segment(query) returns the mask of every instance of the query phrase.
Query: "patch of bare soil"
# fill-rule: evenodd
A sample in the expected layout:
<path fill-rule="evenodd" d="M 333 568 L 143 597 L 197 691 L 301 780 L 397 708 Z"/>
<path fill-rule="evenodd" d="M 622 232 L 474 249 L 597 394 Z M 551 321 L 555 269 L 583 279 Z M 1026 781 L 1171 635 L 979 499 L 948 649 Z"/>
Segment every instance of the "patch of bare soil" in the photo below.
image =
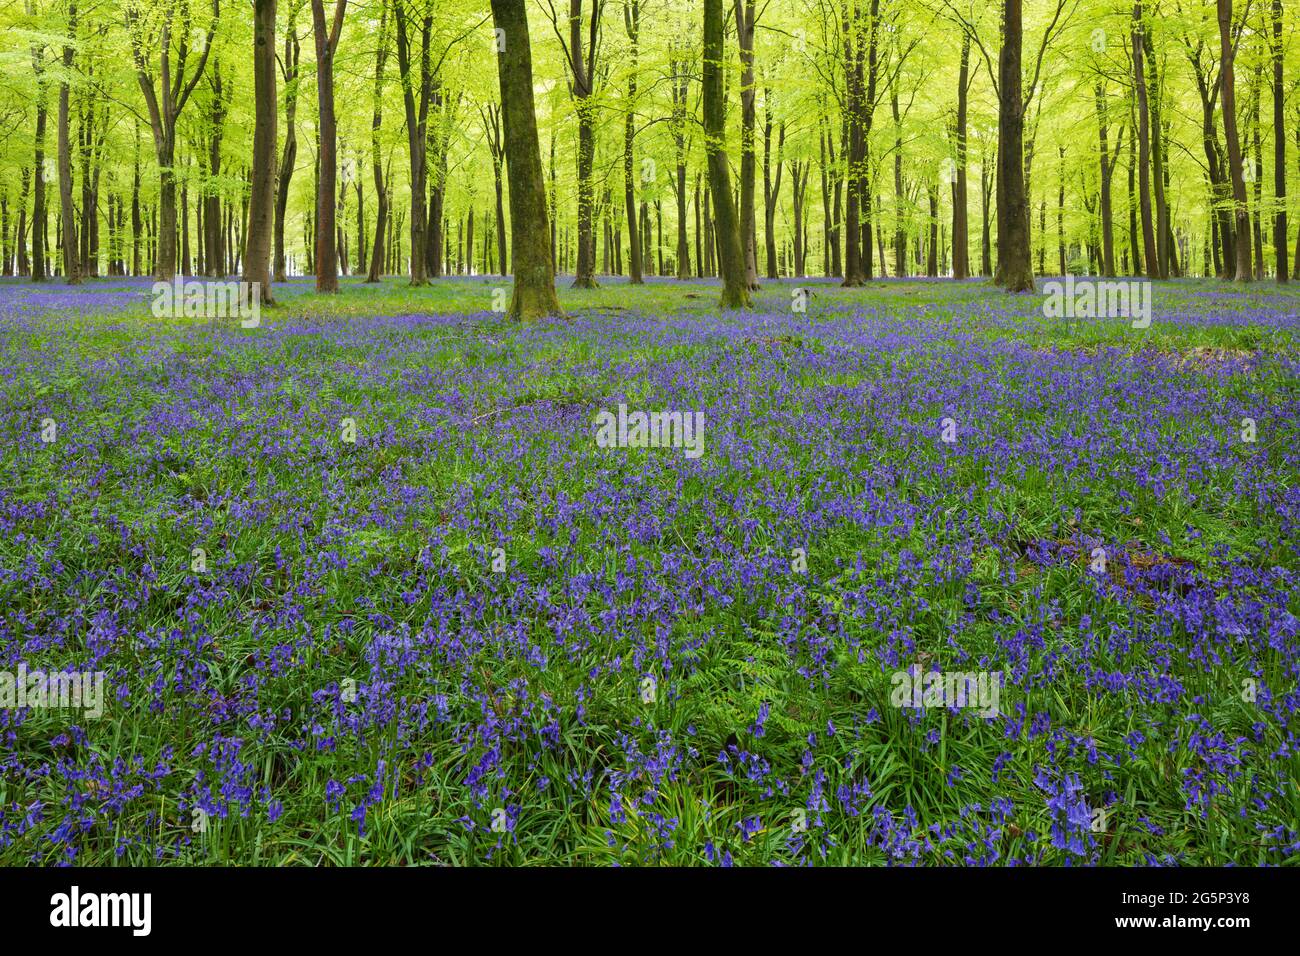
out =
<path fill-rule="evenodd" d="M 1257 354 L 1255 350 L 1226 348 L 1210 346 L 1197 346 L 1184 353 L 1161 353 L 1174 357 L 1180 367 L 1209 368 L 1235 361 L 1249 361 L 1254 359 Z"/>

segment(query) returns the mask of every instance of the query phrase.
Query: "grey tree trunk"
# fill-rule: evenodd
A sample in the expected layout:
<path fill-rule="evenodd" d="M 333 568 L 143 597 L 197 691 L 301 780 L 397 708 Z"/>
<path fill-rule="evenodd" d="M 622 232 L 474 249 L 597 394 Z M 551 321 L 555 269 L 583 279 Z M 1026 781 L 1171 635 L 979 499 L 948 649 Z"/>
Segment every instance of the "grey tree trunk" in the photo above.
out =
<path fill-rule="evenodd" d="M 338 258 L 336 228 L 337 183 L 337 125 L 335 111 L 333 80 L 334 62 L 348 0 L 336 0 L 332 23 L 327 25 L 323 0 L 312 0 L 313 27 L 315 42 L 318 104 L 319 166 L 316 201 L 315 234 L 315 258 L 316 292 L 335 294 L 338 290 Z"/>
<path fill-rule="evenodd" d="M 1166 280 L 1169 276 L 1170 244 L 1170 229 L 1165 188 L 1166 173 L 1165 150 L 1160 106 L 1161 100 L 1159 76 L 1150 34 L 1143 23 L 1142 28 L 1142 39 L 1145 66 L 1150 75 L 1146 78 L 1144 94 L 1150 115 L 1150 152 L 1152 169 L 1157 263 L 1156 277 Z"/>
<path fill-rule="evenodd" d="M 1273 0 L 1273 194 L 1279 210 L 1273 214 L 1273 249 L 1278 265 L 1278 282 L 1287 282 L 1287 137 L 1282 131 L 1286 125 L 1283 109 L 1286 97 L 1282 84 L 1282 0 Z"/>
<path fill-rule="evenodd" d="M 177 65 L 176 76 L 172 76 L 170 60 L 174 33 L 179 32 L 187 41 L 192 29 L 187 7 L 181 7 L 181 23 L 173 24 L 175 9 L 168 6 L 157 42 L 145 34 L 140 22 L 140 9 L 133 5 L 126 7 L 126 18 L 135 71 L 147 108 L 159 171 L 158 227 L 154 234 L 153 275 L 160 281 L 170 281 L 176 273 L 176 188 L 174 168 L 175 134 L 177 121 L 205 69 L 219 19 L 219 0 L 213 0 L 211 19 L 198 63 L 187 81 L 181 64 Z M 149 73 L 147 55 L 157 48 L 160 79 L 156 89 L 154 77 Z"/>
<path fill-rule="evenodd" d="M 967 108 L 968 104 L 970 37 L 964 30 L 959 73 L 957 106 L 955 126 L 956 154 L 953 189 L 953 217 L 952 232 L 953 254 L 953 278 L 966 279 L 970 274 L 969 254 L 967 180 Z"/>
<path fill-rule="evenodd" d="M 628 79 L 628 103 L 624 124 L 624 144 L 623 161 L 624 183 L 624 211 L 627 221 L 629 243 L 628 264 L 629 280 L 631 284 L 644 284 L 641 238 L 637 223 L 637 208 L 635 186 L 635 112 L 637 104 L 638 78 L 637 74 L 640 19 L 640 6 L 638 0 L 632 0 L 624 8 L 625 29 L 630 42 L 630 69 Z M 674 107 L 676 107 L 676 63 L 674 59 Z"/>
<path fill-rule="evenodd" d="M 1138 127 L 1138 175 L 1139 201 L 1143 246 L 1143 260 L 1147 277 L 1158 278 L 1160 269 L 1157 245 L 1153 223 L 1150 190 L 1150 135 L 1143 39 L 1145 28 L 1141 0 L 1134 5 L 1133 18 L 1133 61 Z"/>
<path fill-rule="evenodd" d="M 732 195 L 725 141 L 725 105 L 722 86 L 723 54 L 723 23 L 722 0 L 703 0 L 703 65 L 702 82 L 704 135 L 715 221 L 720 270 L 723 282 L 720 304 L 723 309 L 749 308 L 750 294 L 739 220 Z"/>
<path fill-rule="evenodd" d="M 263 303 L 272 303 L 271 269 L 275 200 L 275 163 L 278 128 L 278 106 L 276 84 L 276 0 L 254 0 L 254 44 L 253 59 L 255 112 L 246 240 L 244 246 L 243 282 L 257 284 Z"/>
<path fill-rule="evenodd" d="M 1217 0 L 1217 17 L 1220 36 L 1222 111 L 1232 190 L 1236 248 L 1235 282 L 1248 282 L 1252 280 L 1252 263 L 1251 234 L 1240 142 L 1237 129 L 1235 91 L 1235 48 L 1232 36 L 1232 0 Z"/>
<path fill-rule="evenodd" d="M 775 163 L 776 171 L 774 177 L 772 171 L 772 121 L 770 107 L 765 105 L 764 152 L 763 164 L 764 184 L 764 219 L 765 231 L 766 275 L 769 279 L 778 279 L 777 249 L 775 224 L 784 164 L 785 122 L 780 123 Z"/>
<path fill-rule="evenodd" d="M 300 44 L 296 34 L 295 17 L 291 14 L 286 35 L 281 69 L 285 85 L 285 108 L 286 134 L 276 181 L 276 201 L 274 231 L 274 281 L 286 282 L 285 221 L 290 184 L 295 167 L 297 148 L 296 123 L 297 93 L 299 75 Z M 295 14 L 297 8 L 291 7 Z"/>
<path fill-rule="evenodd" d="M 428 157 L 428 119 L 430 104 L 434 94 L 430 46 L 433 15 L 427 9 L 419 21 L 420 46 L 418 70 L 413 67 L 407 8 L 403 0 L 398 0 L 394 9 L 399 73 L 402 79 L 403 101 L 406 120 L 410 173 L 409 181 L 410 229 L 410 285 L 417 286 L 426 284 L 428 276 L 428 215 L 426 204 Z"/>
<path fill-rule="evenodd" d="M 741 145 L 739 218 L 742 242 L 745 256 L 746 280 L 751 290 L 759 289 L 756 244 L 756 86 L 754 64 L 754 37 L 757 17 L 756 0 L 733 0 L 741 63 Z"/>
<path fill-rule="evenodd" d="M 500 40 L 498 67 L 511 210 L 511 256 L 514 266 L 514 285 L 509 315 L 516 320 L 530 320 L 562 314 L 556 292 L 553 260 L 547 246 L 550 225 L 547 213 L 547 196 L 541 161 L 534 106 L 532 62 L 525 0 L 491 0 L 493 18 Z"/>
<path fill-rule="evenodd" d="M 370 262 L 366 283 L 379 283 L 384 271 L 386 231 L 388 227 L 389 205 L 382 160 L 380 133 L 382 126 L 382 99 L 388 40 L 387 27 L 388 3 L 381 3 L 381 17 L 376 58 L 376 68 L 372 99 L 371 153 L 372 172 L 377 196 L 377 216 Z"/>
<path fill-rule="evenodd" d="M 60 201 L 60 233 L 64 280 L 69 285 L 79 284 L 81 280 L 81 266 L 77 240 L 77 233 L 73 200 L 73 185 L 69 122 L 69 77 L 72 67 L 77 29 L 77 15 L 75 2 L 69 2 L 67 32 L 68 42 L 64 45 L 62 55 L 63 77 L 60 83 L 57 123 L 57 142 L 58 186 Z"/>
<path fill-rule="evenodd" d="M 998 270 L 999 284 L 1008 292 L 1032 291 L 1034 287 L 1029 237 L 1029 217 L 1024 173 L 1023 132 L 1023 99 L 1021 69 L 1022 29 L 1022 0 L 1003 0 L 1003 42 L 999 57 L 999 126 L 998 175 L 1000 184 Z"/>
<path fill-rule="evenodd" d="M 1102 243 L 1102 271 L 1105 276 L 1115 276 L 1112 195 L 1112 178 L 1115 162 L 1118 157 L 1123 137 L 1122 129 L 1113 156 L 1109 149 L 1108 140 L 1108 110 L 1103 84 L 1098 80 L 1094 89 L 1098 122 L 1099 138 L 1101 237 Z"/>

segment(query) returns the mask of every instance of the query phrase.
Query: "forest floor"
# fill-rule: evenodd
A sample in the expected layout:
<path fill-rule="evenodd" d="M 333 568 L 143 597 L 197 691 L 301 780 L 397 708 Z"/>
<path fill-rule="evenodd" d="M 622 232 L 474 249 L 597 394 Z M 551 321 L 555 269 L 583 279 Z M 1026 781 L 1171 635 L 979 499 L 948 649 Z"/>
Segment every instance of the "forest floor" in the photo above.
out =
<path fill-rule="evenodd" d="M 1149 329 L 1122 319 L 1046 319 L 1043 295 L 1005 296 L 982 281 L 885 280 L 851 291 L 824 280 L 764 282 L 752 312 L 718 315 L 716 286 L 662 279 L 561 293 L 568 319 L 512 326 L 497 311 L 505 279 L 449 278 L 423 289 L 346 280 L 335 298 L 290 282 L 252 329 L 230 320 L 155 318 L 148 280 L 91 280 L 79 288 L 0 281 L 0 863 L 559 864 L 1280 864 L 1300 860 L 1300 585 L 1300 290 L 1185 280 L 1157 284 Z M 621 409 L 700 413 L 700 456 L 678 447 L 601 447 L 594 422 Z M 100 713 L 2 697 L 35 671 L 104 675 Z M 915 671 L 972 677 L 967 700 L 928 679 L 911 694 Z"/>

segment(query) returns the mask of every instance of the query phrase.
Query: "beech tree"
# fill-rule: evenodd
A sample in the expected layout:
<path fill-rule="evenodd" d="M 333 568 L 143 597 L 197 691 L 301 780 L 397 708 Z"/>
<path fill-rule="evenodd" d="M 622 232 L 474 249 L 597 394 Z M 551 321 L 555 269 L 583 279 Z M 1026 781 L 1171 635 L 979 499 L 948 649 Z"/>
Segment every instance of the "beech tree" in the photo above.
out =
<path fill-rule="evenodd" d="M 719 269 L 723 283 L 720 305 L 725 309 L 749 308 L 750 304 L 750 289 L 744 255 L 739 220 L 732 195 L 725 136 L 725 106 L 722 81 L 723 53 L 723 25 L 722 0 L 703 0 L 703 62 L 702 85 L 705 147 L 707 156 L 717 238 Z"/>
<path fill-rule="evenodd" d="M 624 25 L 630 44 L 630 67 L 627 84 L 627 104 L 625 109 L 623 166 L 624 178 L 624 205 L 627 221 L 629 245 L 628 262 L 628 274 L 631 284 L 643 284 L 643 267 L 640 229 L 638 229 L 635 182 L 636 172 L 634 151 L 636 124 L 638 45 L 640 30 L 640 0 L 624 0 Z M 674 103 L 676 103 L 676 74 L 674 73 Z"/>
<path fill-rule="evenodd" d="M 570 91 L 578 121 L 577 178 L 577 250 L 574 288 L 591 288 L 595 287 L 594 190 L 593 180 L 596 144 L 596 84 L 604 66 L 601 59 L 602 39 L 601 31 L 604 0 L 590 0 L 589 17 L 584 23 L 583 0 L 570 0 L 567 19 L 567 39 L 551 0 L 547 0 L 552 25 L 561 46 L 568 71 Z"/>
<path fill-rule="evenodd" d="M 383 157 L 381 139 L 385 69 L 388 50 L 388 4 L 386 0 L 380 3 L 380 23 L 376 48 L 375 73 L 372 97 L 371 143 L 371 166 L 377 201 L 377 209 L 370 263 L 366 283 L 376 283 L 380 281 L 384 270 L 386 247 L 386 231 L 389 221 L 389 199 L 383 167 Z"/>
<path fill-rule="evenodd" d="M 428 277 L 428 257 L 425 250 L 428 237 L 428 217 L 426 208 L 428 127 L 430 104 L 436 93 L 431 41 L 433 15 L 430 0 L 413 0 L 422 5 L 417 11 L 408 7 L 407 0 L 395 0 L 394 19 L 397 42 L 398 70 L 401 78 L 410 163 L 409 189 L 410 283 L 416 286 L 426 284 Z M 419 41 L 418 68 L 413 65 L 412 24 Z"/>
<path fill-rule="evenodd" d="M 555 290 L 555 273 L 548 245 L 549 226 L 534 103 L 532 59 L 525 0 L 490 0 L 497 37 L 497 60 L 511 211 L 511 258 L 514 264 L 514 282 L 509 314 L 515 320 L 531 320 L 563 314 Z"/>
<path fill-rule="evenodd" d="M 290 12 L 284 42 L 283 55 L 278 64 L 284 84 L 285 136 L 276 179 L 276 200 L 274 230 L 274 280 L 283 283 L 287 279 L 286 264 L 285 222 L 291 184 L 297 156 L 297 142 L 296 121 L 299 83 L 300 41 L 296 31 L 297 19 L 303 0 L 291 0 Z"/>
<path fill-rule="evenodd" d="M 57 154 L 63 270 L 65 281 L 69 284 L 78 284 L 81 280 L 80 260 L 77 243 L 73 201 L 73 189 L 69 121 L 69 87 L 77 35 L 77 10 L 75 0 L 69 0 L 67 11 L 67 40 L 63 46 L 62 59 L 63 75 L 60 80 L 60 86 L 57 121 Z"/>
<path fill-rule="evenodd" d="M 333 293 L 338 291 L 338 261 L 336 239 L 337 125 L 334 102 L 333 67 L 348 0 L 336 0 L 332 21 L 327 24 L 323 0 L 312 0 L 313 29 L 315 41 L 318 103 L 319 165 L 315 222 L 315 261 L 316 291 Z"/>
<path fill-rule="evenodd" d="M 248 235 L 244 250 L 243 282 L 255 283 L 264 304 L 272 302 L 271 267 L 275 201 L 275 165 L 278 124 L 278 106 L 276 84 L 276 0 L 254 0 L 254 40 L 253 61 L 255 96 L 255 112 L 248 217 Z"/>
<path fill-rule="evenodd" d="M 1216 0 L 1220 42 L 1222 105 L 1223 122 L 1232 192 L 1234 229 L 1236 240 L 1236 263 L 1233 278 L 1235 282 L 1249 282 L 1253 279 L 1251 251 L 1251 229 L 1244 178 L 1241 146 L 1237 128 L 1235 81 L 1235 62 L 1236 42 L 1241 33 L 1234 28 L 1232 0 Z"/>
<path fill-rule="evenodd" d="M 145 101 L 157 161 L 159 189 L 154 277 L 160 281 L 170 281 L 176 273 L 176 179 L 174 166 L 177 122 L 205 70 L 220 17 L 219 0 L 212 0 L 211 16 L 198 61 L 187 75 L 191 54 L 192 23 L 187 2 L 168 0 L 163 8 L 160 21 L 157 10 L 143 11 L 140 0 L 127 0 L 125 14 L 138 83 Z M 149 53 L 157 51 L 158 72 L 156 77 L 150 70 Z"/>
<path fill-rule="evenodd" d="M 1288 283 L 1287 237 L 1287 187 L 1285 113 L 1283 22 L 1284 16 L 1283 0 L 1272 0 L 1271 11 L 1271 29 L 1272 49 L 1271 53 L 1274 144 L 1274 199 L 1276 206 L 1273 225 L 1273 238 L 1276 261 L 1276 279 L 1279 284 Z M 1300 138 L 1300 123 L 1296 134 Z M 1296 246 L 1300 252 L 1300 238 Z"/>

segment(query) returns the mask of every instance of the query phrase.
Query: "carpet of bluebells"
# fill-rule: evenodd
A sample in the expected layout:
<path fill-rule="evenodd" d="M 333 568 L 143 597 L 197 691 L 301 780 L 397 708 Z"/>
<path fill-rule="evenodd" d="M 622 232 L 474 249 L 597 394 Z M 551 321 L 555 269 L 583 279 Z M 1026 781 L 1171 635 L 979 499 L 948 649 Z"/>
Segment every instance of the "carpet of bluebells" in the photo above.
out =
<path fill-rule="evenodd" d="M 451 279 L 422 290 L 347 282 L 337 298 L 286 284 L 260 323 L 153 318 L 147 280 L 0 285 L 0 669 L 103 671 L 108 689 L 102 718 L 51 708 L 0 709 L 0 863 L 931 865 L 1291 864 L 1300 862 L 1300 592 L 1295 581 L 1300 537 L 1300 293 L 1190 281 L 1159 284 L 1151 329 L 1120 320 L 1044 319 L 1041 295 L 1004 296 L 983 282 L 884 281 L 856 291 L 817 281 L 806 312 L 793 309 L 792 283 L 767 282 L 752 312 L 718 315 L 715 287 L 666 281 L 563 294 L 569 320 L 514 326 L 492 311 L 492 281 Z M 703 412 L 705 454 L 693 460 L 676 448 L 598 448 L 593 420 L 618 406 Z M 999 711 L 892 705 L 892 675 L 906 669 L 1000 673 Z"/>

